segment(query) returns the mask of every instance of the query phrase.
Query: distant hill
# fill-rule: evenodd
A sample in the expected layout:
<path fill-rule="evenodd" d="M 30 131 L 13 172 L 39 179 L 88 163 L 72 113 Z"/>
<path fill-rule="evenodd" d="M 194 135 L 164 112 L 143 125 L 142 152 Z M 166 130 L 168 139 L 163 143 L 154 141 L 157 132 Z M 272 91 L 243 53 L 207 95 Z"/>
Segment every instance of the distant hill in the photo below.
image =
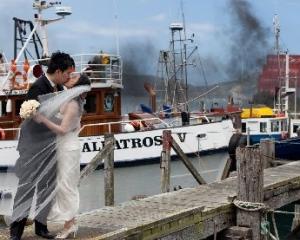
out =
<path fill-rule="evenodd" d="M 242 103 L 247 102 L 251 100 L 256 91 L 256 86 L 255 82 L 248 82 L 233 81 L 229 82 L 223 82 L 218 84 L 219 87 L 215 90 L 207 95 L 207 98 L 212 99 L 222 99 L 225 101 L 227 101 L 228 96 L 232 96 L 236 102 L 240 102 Z M 144 83 L 146 82 L 150 83 L 154 85 L 156 78 L 155 76 L 147 75 L 124 74 L 123 78 L 123 82 L 124 88 L 121 94 L 125 97 L 131 96 L 132 97 L 138 97 L 142 99 L 143 97 L 148 98 L 146 90 L 144 88 Z M 188 85 L 188 89 L 189 99 L 194 98 L 204 93 L 215 86 L 217 85 L 215 84 L 207 87 L 203 86 Z"/>

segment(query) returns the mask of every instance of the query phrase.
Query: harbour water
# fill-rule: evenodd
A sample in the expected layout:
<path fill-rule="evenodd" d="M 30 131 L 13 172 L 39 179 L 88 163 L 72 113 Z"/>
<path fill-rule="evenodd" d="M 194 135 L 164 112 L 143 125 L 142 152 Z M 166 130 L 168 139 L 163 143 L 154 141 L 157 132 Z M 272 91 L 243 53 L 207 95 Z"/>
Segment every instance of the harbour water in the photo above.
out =
<path fill-rule="evenodd" d="M 160 164 L 158 163 L 144 165 L 116 168 L 114 169 L 115 193 L 115 203 L 118 204 L 130 200 L 136 196 L 149 196 L 161 193 L 160 192 Z M 95 171 L 81 182 L 79 187 L 80 193 L 80 213 L 88 212 L 99 208 L 104 207 L 104 173 L 103 169 Z M 191 157 L 193 165 L 200 171 L 201 175 L 208 183 L 214 181 L 219 178 L 219 173 L 214 168 L 214 167 L 218 161 L 224 161 L 228 158 L 228 154 L 223 152 L 209 155 Z M 196 187 L 198 184 L 181 161 L 179 160 L 171 161 L 171 190 L 180 188 Z M 280 239 L 287 239 L 286 236 L 290 231 L 291 223 L 293 215 L 288 215 L 276 214 L 276 221 L 280 236 Z M 5 185 L 6 187 L 16 181 L 14 174 L 6 175 L 8 174 L 2 172 L 0 175 L 0 183 L 1 187 Z M 280 210 L 283 210 L 293 212 L 294 204 L 291 204 Z M 1 210 L 9 206 L 0 206 Z M 0 224 L 0 228 L 6 227 Z"/>
<path fill-rule="evenodd" d="M 149 196 L 160 193 L 160 164 L 158 163 L 152 164 L 117 168 L 114 170 L 115 192 L 115 202 L 116 204 L 131 200 L 134 196 L 141 195 Z M 104 170 L 97 170 L 92 174 L 81 182 L 80 187 L 80 212 L 86 212 L 104 206 Z M 200 172 L 203 177 L 207 182 L 211 182 L 218 178 L 218 172 L 213 168 L 219 160 L 224 161 L 228 158 L 228 154 L 223 152 L 204 156 L 196 156 L 191 159 L 194 165 Z M 184 165 L 180 160 L 171 161 L 171 189 L 178 188 L 179 186 L 183 188 L 188 187 L 194 187 L 198 185 L 197 183 Z"/>

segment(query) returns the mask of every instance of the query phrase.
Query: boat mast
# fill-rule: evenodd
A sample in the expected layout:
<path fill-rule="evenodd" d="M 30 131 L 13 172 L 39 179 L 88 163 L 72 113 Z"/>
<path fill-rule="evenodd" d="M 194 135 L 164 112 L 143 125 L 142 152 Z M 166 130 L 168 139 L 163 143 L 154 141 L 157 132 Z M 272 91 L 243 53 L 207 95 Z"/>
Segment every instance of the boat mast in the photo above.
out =
<path fill-rule="evenodd" d="M 172 37 L 171 44 L 172 58 L 173 70 L 174 88 L 172 104 L 174 106 L 178 106 L 183 105 L 186 101 L 183 87 L 181 86 L 185 85 L 185 83 L 183 78 L 184 72 L 184 58 L 185 54 L 182 45 L 184 40 L 182 38 L 183 23 L 172 23 L 170 26 L 171 33 Z M 180 75 L 179 79 L 177 75 L 180 70 Z M 182 111 L 185 109 L 179 109 L 178 110 Z M 180 62 L 177 60 L 180 59 Z"/>
<path fill-rule="evenodd" d="M 289 68 L 290 70 L 289 63 L 289 55 L 288 50 L 286 50 L 285 55 L 285 71 L 284 82 L 281 76 L 280 55 L 279 41 L 280 33 L 280 28 L 278 16 L 279 15 L 275 14 L 273 21 L 275 37 L 275 48 L 277 56 L 279 67 L 279 74 L 280 88 L 278 94 L 278 102 L 279 108 L 281 112 L 284 112 L 285 116 L 288 117 L 289 107 L 289 95 L 294 94 L 295 92 L 295 88 L 290 88 L 289 85 L 289 79 L 290 81 L 289 72 Z"/>
<path fill-rule="evenodd" d="M 119 48 L 119 34 L 118 30 L 119 32 L 118 25 L 118 20 L 117 7 L 116 0 L 113 0 L 114 8 L 114 15 L 115 25 L 115 29 L 116 45 L 116 50 L 118 57 L 120 53 Z"/>
<path fill-rule="evenodd" d="M 281 70 L 280 53 L 279 44 L 280 28 L 278 16 L 276 13 L 273 18 L 273 23 L 275 39 L 275 46 L 274 48 L 276 53 L 278 65 L 278 75 L 279 87 L 281 84 Z M 274 111 L 278 113 L 282 112 L 281 101 L 281 88 L 279 88 L 277 92 L 275 91 L 276 96 L 275 99 L 277 98 L 277 101 L 274 101 Z"/>
<path fill-rule="evenodd" d="M 37 26 L 38 24 L 40 35 L 41 33 L 41 39 L 43 47 L 43 52 L 42 56 L 45 57 L 49 57 L 48 40 L 46 26 L 51 23 L 64 19 L 64 17 L 71 14 L 72 13 L 71 8 L 72 7 L 59 6 L 59 7 L 56 5 L 61 5 L 61 2 L 51 2 L 47 3 L 47 1 L 35 0 L 34 0 L 33 7 L 33 8 L 37 10 L 38 13 L 34 15 Z M 54 19 L 43 19 L 42 15 L 42 11 L 56 6 L 56 14 L 61 17 Z"/>
<path fill-rule="evenodd" d="M 13 62 L 18 63 L 21 57 L 25 52 L 27 48 L 29 43 L 34 40 L 33 38 L 38 30 L 39 28 L 39 31 L 42 37 L 41 38 L 42 46 L 43 50 L 42 57 L 43 58 L 49 57 L 48 42 L 46 30 L 46 25 L 47 25 L 54 22 L 64 19 L 64 17 L 71 14 L 71 12 L 72 14 L 71 7 L 62 6 L 58 6 L 56 5 L 61 5 L 61 2 L 50 2 L 38 0 L 34 0 L 33 3 L 33 8 L 37 10 L 38 14 L 34 14 L 35 21 L 36 23 L 33 28 L 31 32 L 27 38 L 16 58 Z M 56 14 L 61 17 L 54 19 L 48 19 L 46 20 L 42 18 L 42 11 L 44 10 L 56 6 Z M 12 76 L 12 72 L 10 70 L 6 78 L 3 82 L 0 90 L 4 90 L 3 89 L 8 81 Z"/>
<path fill-rule="evenodd" d="M 186 44 L 187 39 L 186 34 L 186 30 L 185 17 L 183 7 L 183 1 L 181 0 L 181 5 L 182 19 L 183 23 L 184 41 L 184 57 L 183 61 L 182 61 L 184 65 L 185 83 L 185 97 L 186 103 L 188 100 L 188 90 L 187 73 L 187 42 Z M 185 106 L 185 111 L 187 111 L 188 113 L 189 108 L 187 103 Z"/>

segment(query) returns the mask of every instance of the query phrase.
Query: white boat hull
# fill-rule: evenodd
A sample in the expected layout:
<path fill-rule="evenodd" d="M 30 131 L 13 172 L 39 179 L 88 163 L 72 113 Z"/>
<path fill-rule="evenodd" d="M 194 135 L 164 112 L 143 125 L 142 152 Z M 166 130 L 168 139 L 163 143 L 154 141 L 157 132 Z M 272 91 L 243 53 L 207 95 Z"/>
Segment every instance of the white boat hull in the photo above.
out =
<path fill-rule="evenodd" d="M 231 120 L 222 120 L 224 121 L 204 124 L 199 124 L 187 126 L 168 128 L 168 129 L 172 131 L 172 135 L 175 140 L 180 146 L 186 154 L 199 153 L 206 151 L 214 151 L 227 148 L 230 139 L 234 130 Z M 161 129 L 115 134 L 116 144 L 114 155 L 115 163 L 119 163 L 142 162 L 146 159 L 153 159 L 161 157 L 162 145 L 162 132 L 167 129 L 167 128 Z M 81 165 L 87 165 L 99 150 L 103 149 L 104 140 L 104 136 L 92 136 L 88 137 L 79 137 L 82 149 L 81 154 Z M 0 143 L 0 167 L 13 167 L 19 156 L 17 149 L 17 140 L 2 140 Z M 170 154 L 175 155 L 174 150 Z"/>

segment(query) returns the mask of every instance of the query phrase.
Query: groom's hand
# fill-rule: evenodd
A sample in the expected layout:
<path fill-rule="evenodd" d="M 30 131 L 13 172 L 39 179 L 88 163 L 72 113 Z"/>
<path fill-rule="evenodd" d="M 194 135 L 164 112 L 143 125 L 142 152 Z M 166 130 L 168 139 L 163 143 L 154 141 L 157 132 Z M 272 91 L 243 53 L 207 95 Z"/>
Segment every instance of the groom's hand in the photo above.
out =
<path fill-rule="evenodd" d="M 36 121 L 38 123 L 39 123 L 43 122 L 44 116 L 42 114 L 38 113 L 36 113 L 33 118 L 35 122 Z"/>

